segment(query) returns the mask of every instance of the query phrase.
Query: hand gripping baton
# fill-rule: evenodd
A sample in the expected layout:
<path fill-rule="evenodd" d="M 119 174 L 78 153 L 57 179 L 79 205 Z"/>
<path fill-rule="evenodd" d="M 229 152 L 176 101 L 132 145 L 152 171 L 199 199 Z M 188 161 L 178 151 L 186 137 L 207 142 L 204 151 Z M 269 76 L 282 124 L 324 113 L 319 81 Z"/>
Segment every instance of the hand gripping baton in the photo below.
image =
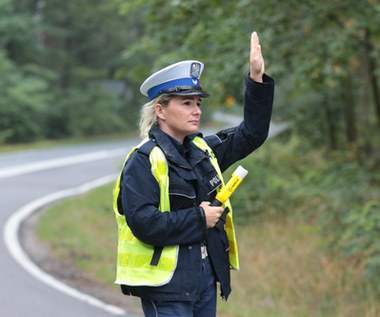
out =
<path fill-rule="evenodd" d="M 227 183 L 217 194 L 215 198 L 211 203 L 210 206 L 221 206 L 232 194 L 248 173 L 248 171 L 241 166 L 238 166 L 236 170 L 232 174 L 231 178 Z M 229 210 L 228 208 L 225 208 L 219 220 L 215 226 L 217 229 L 222 230 L 226 221 L 226 217 Z"/>

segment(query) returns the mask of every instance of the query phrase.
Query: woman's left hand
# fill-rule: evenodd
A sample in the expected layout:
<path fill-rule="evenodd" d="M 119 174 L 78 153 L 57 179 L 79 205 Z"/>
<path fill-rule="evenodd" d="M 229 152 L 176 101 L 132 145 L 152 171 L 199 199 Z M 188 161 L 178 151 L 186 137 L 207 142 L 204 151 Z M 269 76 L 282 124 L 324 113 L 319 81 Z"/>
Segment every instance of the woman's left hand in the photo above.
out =
<path fill-rule="evenodd" d="M 254 81 L 259 82 L 263 82 L 263 81 L 262 77 L 265 71 L 265 65 L 261 50 L 261 45 L 259 44 L 259 40 L 258 36 L 256 32 L 253 32 L 251 35 L 250 61 L 250 76 Z"/>

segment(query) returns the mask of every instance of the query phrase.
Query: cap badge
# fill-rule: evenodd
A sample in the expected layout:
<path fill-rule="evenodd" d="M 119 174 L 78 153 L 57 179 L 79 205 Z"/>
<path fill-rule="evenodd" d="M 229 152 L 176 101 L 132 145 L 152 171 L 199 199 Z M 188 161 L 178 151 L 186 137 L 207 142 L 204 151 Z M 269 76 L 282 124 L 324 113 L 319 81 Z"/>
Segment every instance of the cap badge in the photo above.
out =
<path fill-rule="evenodd" d="M 193 78 L 199 78 L 200 74 L 201 67 L 200 63 L 197 63 L 195 62 L 191 64 L 190 71 L 190 76 Z"/>
<path fill-rule="evenodd" d="M 198 84 L 198 80 L 196 79 L 192 79 L 193 84 L 196 85 Z"/>

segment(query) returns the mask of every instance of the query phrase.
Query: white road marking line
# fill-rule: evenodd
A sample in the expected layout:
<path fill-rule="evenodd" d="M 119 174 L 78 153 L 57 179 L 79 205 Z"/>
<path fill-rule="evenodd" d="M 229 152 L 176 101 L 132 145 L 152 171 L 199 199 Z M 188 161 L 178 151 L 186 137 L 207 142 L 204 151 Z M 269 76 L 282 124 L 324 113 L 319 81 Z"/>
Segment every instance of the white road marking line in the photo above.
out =
<path fill-rule="evenodd" d="M 15 166 L 11 166 L 0 169 L 0 179 L 7 178 L 33 172 L 56 168 L 66 166 L 82 163 L 105 159 L 114 157 L 123 156 L 127 152 L 127 148 L 117 148 L 117 149 L 106 151 L 101 151 L 83 154 L 64 157 L 46 160 L 39 161 L 31 163 L 23 164 Z"/>
<path fill-rule="evenodd" d="M 107 304 L 96 298 L 81 292 L 65 284 L 43 271 L 33 262 L 31 260 L 22 248 L 18 236 L 18 230 L 23 220 L 24 220 L 34 212 L 48 204 L 63 198 L 80 194 L 113 181 L 117 178 L 118 174 L 111 174 L 84 184 L 78 187 L 64 190 L 53 193 L 35 200 L 24 206 L 12 214 L 5 224 L 3 233 L 5 243 L 10 253 L 17 262 L 28 272 L 34 277 L 59 291 L 64 293 L 77 299 L 104 310 L 115 315 L 125 315 L 126 311 L 119 307 Z"/>

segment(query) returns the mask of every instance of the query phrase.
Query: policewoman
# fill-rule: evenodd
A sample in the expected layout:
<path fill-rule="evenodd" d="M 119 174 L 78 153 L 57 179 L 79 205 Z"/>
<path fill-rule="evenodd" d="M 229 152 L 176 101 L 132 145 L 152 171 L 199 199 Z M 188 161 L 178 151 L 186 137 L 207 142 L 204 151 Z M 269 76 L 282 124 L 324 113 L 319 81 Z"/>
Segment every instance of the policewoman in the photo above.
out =
<path fill-rule="evenodd" d="M 259 147 L 267 139 L 273 101 L 274 81 L 264 73 L 264 62 L 256 32 L 251 35 L 250 71 L 245 81 L 244 106 L 244 120 L 239 126 L 221 131 L 214 135 L 204 136 L 198 131 L 202 99 L 210 96 L 200 87 L 199 79 L 204 67 L 201 62 L 193 60 L 176 63 L 153 74 L 145 80 L 139 90 L 150 99 L 141 110 L 140 130 L 145 139 L 128 154 L 126 162 L 114 189 L 114 208 L 118 225 L 119 238 L 116 283 L 121 285 L 123 294 L 140 297 L 145 316 L 216 316 L 217 284 L 220 283 L 220 294 L 226 301 L 231 291 L 230 282 L 230 269 L 239 269 L 238 253 L 232 216 L 233 212 L 228 201 L 221 207 L 209 206 L 223 183 L 222 173 L 230 166 Z M 229 210 L 226 219 L 219 220 L 225 207 Z M 222 226 L 215 226 L 220 221 L 224 221 Z"/>

